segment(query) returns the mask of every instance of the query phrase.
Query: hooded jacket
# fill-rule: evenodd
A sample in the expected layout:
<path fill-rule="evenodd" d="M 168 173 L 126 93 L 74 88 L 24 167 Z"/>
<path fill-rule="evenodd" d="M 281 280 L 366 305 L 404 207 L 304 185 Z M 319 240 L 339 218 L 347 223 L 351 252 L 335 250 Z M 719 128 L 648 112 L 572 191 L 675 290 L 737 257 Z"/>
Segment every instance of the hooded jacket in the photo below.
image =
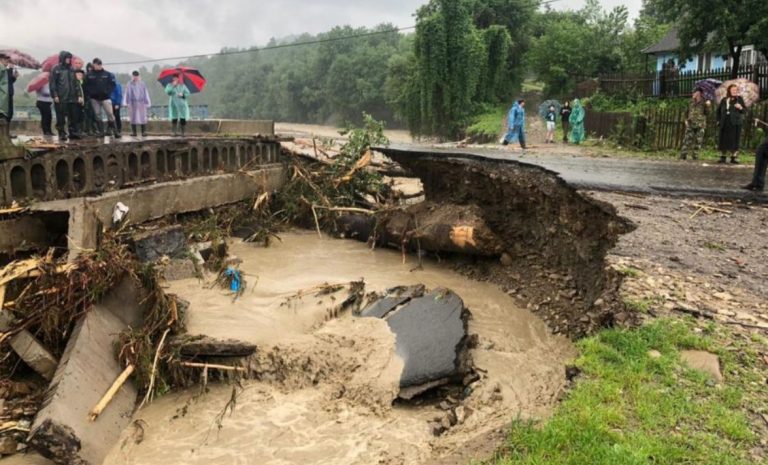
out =
<path fill-rule="evenodd" d="M 61 103 L 77 103 L 79 98 L 83 98 L 83 94 L 82 87 L 79 85 L 75 76 L 75 71 L 70 64 L 65 63 L 67 58 L 72 59 L 72 54 L 66 51 L 61 51 L 59 55 L 59 64 L 54 67 L 51 71 L 49 83 L 50 85 L 51 97 L 54 99 L 58 98 Z"/>

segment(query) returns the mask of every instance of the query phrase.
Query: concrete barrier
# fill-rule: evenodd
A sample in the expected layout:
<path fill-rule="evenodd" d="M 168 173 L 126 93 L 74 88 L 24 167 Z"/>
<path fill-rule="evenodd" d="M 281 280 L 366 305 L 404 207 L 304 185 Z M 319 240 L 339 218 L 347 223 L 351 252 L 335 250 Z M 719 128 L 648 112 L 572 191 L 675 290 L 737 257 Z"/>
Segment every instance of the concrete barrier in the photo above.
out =
<path fill-rule="evenodd" d="M 137 397 L 137 390 L 130 381 L 119 390 L 108 406 L 95 422 L 88 420 L 88 413 L 99 401 L 123 370 L 116 360 L 114 342 L 118 334 L 130 326 L 139 327 L 142 323 L 144 311 L 139 293 L 130 278 L 126 279 L 81 319 L 74 329 L 47 393 L 43 407 L 37 414 L 27 442 L 42 454 L 58 463 L 101 464 L 110 449 L 117 441 L 122 430 L 130 423 Z"/>
<path fill-rule="evenodd" d="M 269 136 L 274 135 L 274 122 L 269 120 L 241 120 L 213 119 L 211 120 L 191 120 L 187 122 L 186 132 L 190 135 L 208 134 L 213 135 L 227 134 L 232 135 L 256 135 Z M 12 134 L 31 135 L 38 135 L 42 134 L 39 121 L 29 120 L 13 120 L 11 126 Z M 148 122 L 147 128 L 150 134 L 171 134 L 171 125 L 169 120 L 153 120 Z M 130 132 L 130 124 L 124 122 L 123 126 L 124 132 Z"/>

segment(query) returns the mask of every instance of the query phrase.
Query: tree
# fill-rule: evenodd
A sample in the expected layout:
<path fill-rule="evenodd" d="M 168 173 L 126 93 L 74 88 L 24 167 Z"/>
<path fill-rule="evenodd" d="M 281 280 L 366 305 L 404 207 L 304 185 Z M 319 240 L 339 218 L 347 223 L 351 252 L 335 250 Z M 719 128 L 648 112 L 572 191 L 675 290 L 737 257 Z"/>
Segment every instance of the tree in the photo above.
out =
<path fill-rule="evenodd" d="M 418 10 L 414 54 L 415 76 L 407 93 L 406 112 L 410 130 L 417 135 L 427 134 L 450 138 L 460 133 L 474 112 L 474 100 L 485 64 L 485 50 L 481 34 L 473 24 L 469 0 L 433 0 Z"/>
<path fill-rule="evenodd" d="M 766 0 L 648 0 L 649 8 L 657 12 L 664 18 L 676 24 L 680 41 L 680 51 L 683 58 L 688 58 L 697 53 L 722 50 L 725 46 L 733 63 L 731 78 L 737 78 L 742 48 L 757 38 L 753 36 L 761 29 L 760 23 L 765 20 L 768 8 Z"/>

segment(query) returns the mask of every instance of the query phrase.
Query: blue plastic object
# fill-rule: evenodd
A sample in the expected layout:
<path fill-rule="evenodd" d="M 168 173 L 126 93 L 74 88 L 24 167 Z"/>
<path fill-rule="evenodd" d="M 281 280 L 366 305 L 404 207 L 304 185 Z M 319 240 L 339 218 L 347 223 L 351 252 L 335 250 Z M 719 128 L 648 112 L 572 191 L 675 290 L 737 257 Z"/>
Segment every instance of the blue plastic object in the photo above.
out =
<path fill-rule="evenodd" d="M 225 272 L 225 276 L 230 277 L 230 290 L 236 293 L 241 290 L 241 276 L 239 271 L 229 266 Z"/>

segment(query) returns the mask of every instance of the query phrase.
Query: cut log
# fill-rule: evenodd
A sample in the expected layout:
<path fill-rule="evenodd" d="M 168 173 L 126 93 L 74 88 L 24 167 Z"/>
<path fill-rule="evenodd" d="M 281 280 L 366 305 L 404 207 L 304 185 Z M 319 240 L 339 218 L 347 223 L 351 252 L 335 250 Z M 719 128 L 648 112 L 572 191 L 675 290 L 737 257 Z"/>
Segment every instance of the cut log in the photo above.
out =
<path fill-rule="evenodd" d="M 213 358 L 249 357 L 257 350 L 257 345 L 236 340 L 222 340 L 206 337 L 193 337 L 185 336 L 173 339 L 170 345 L 177 348 L 182 357 L 188 359 Z"/>

